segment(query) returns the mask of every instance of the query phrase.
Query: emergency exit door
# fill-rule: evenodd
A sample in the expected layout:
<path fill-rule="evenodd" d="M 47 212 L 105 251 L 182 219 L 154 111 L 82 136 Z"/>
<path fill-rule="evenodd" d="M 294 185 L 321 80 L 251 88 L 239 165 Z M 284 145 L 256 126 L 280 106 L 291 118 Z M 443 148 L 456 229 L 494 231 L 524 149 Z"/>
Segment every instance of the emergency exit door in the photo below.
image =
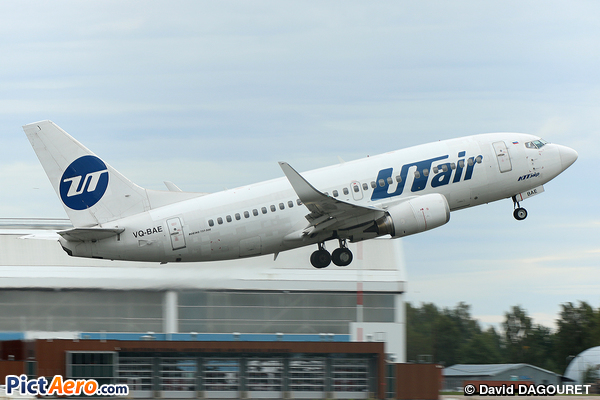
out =
<path fill-rule="evenodd" d="M 363 196 L 363 194 L 360 183 L 356 181 L 352 181 L 354 182 L 351 182 L 351 189 L 354 200 L 357 201 L 362 200 Z"/>
<path fill-rule="evenodd" d="M 168 228 L 173 250 L 177 250 L 186 247 L 184 234 L 183 233 L 182 226 L 180 218 L 174 218 L 167 220 Z"/>
<path fill-rule="evenodd" d="M 507 147 L 504 141 L 493 142 L 493 147 L 495 151 L 497 160 L 499 167 L 501 173 L 511 171 L 512 169 L 512 165 L 508 151 Z"/>

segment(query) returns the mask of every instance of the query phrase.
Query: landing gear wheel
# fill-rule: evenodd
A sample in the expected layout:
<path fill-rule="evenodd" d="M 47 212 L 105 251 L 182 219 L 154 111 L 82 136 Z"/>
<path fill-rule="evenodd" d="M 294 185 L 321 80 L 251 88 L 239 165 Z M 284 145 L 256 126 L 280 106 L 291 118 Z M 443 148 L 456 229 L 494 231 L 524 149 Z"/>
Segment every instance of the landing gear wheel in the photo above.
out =
<path fill-rule="evenodd" d="M 310 258 L 311 264 L 316 268 L 324 268 L 328 266 L 331 262 L 331 256 L 327 250 L 318 250 L 314 252 L 313 252 Z"/>
<path fill-rule="evenodd" d="M 527 212 L 524 208 L 520 207 L 519 201 L 517 201 L 517 199 L 516 195 L 512 197 L 515 209 L 514 210 L 513 215 L 516 220 L 523 220 L 527 217 L 528 213 Z"/>
<path fill-rule="evenodd" d="M 515 209 L 513 213 L 514 218 L 517 220 L 523 220 L 527 217 L 528 213 L 527 213 L 526 209 L 522 208 L 518 207 L 520 208 Z"/>
<path fill-rule="evenodd" d="M 350 264 L 352 262 L 353 258 L 352 252 L 347 248 L 338 248 L 332 252 L 331 258 L 333 263 L 338 266 L 346 266 Z"/>

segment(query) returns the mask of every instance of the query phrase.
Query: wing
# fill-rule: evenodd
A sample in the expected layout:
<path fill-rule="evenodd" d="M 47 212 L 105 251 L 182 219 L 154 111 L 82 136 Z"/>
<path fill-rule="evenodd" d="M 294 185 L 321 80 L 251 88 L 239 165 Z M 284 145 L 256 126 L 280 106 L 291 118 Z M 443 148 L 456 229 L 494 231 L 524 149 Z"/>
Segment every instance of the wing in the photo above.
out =
<path fill-rule="evenodd" d="M 385 211 L 378 208 L 360 206 L 336 199 L 321 192 L 315 188 L 288 164 L 284 162 L 279 162 L 280 166 L 299 198 L 311 213 L 305 216 L 310 225 L 296 235 L 299 240 L 303 236 L 312 236 L 327 230 L 331 231 L 338 230 L 351 230 L 363 226 L 369 226 L 378 219 L 385 216 Z"/>

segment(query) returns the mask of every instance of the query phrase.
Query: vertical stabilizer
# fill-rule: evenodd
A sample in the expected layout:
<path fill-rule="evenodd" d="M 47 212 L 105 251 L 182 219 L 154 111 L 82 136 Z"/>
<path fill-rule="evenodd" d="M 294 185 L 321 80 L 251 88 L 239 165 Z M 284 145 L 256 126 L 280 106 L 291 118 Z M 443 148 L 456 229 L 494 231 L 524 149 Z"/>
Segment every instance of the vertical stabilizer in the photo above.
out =
<path fill-rule="evenodd" d="M 97 225 L 146 211 L 150 209 L 150 204 L 146 190 L 138 186 L 126 178 L 51 121 L 43 121 L 22 126 L 50 181 L 61 201 L 68 216 L 75 227 L 87 227 Z"/>

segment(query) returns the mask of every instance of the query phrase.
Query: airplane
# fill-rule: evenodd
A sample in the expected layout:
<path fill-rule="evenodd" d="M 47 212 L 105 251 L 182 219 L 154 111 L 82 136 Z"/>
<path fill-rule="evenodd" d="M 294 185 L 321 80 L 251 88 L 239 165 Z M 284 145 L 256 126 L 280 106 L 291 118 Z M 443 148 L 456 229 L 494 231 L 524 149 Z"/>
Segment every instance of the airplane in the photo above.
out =
<path fill-rule="evenodd" d="M 22 126 L 74 227 L 56 232 L 61 246 L 70 256 L 119 260 L 161 262 L 191 262 L 225 260 L 272 254 L 275 260 L 280 252 L 308 245 L 317 245 L 309 260 L 314 267 L 323 268 L 331 265 L 348 266 L 354 257 L 347 244 L 384 236 L 397 238 L 422 232 L 444 225 L 449 221 L 450 212 L 508 198 L 512 198 L 514 219 L 524 220 L 528 213 L 519 203 L 544 191 L 544 185 L 573 164 L 578 157 L 577 151 L 565 146 L 550 143 L 534 135 L 518 133 L 489 133 L 431 143 L 394 151 L 310 171 L 300 174 L 286 162 L 279 162 L 284 177 L 210 194 L 186 192 L 166 181 L 167 191 L 147 190 L 133 183 L 51 121 L 42 121 Z M 324 244 L 337 241 L 337 247 L 330 253 Z"/>

